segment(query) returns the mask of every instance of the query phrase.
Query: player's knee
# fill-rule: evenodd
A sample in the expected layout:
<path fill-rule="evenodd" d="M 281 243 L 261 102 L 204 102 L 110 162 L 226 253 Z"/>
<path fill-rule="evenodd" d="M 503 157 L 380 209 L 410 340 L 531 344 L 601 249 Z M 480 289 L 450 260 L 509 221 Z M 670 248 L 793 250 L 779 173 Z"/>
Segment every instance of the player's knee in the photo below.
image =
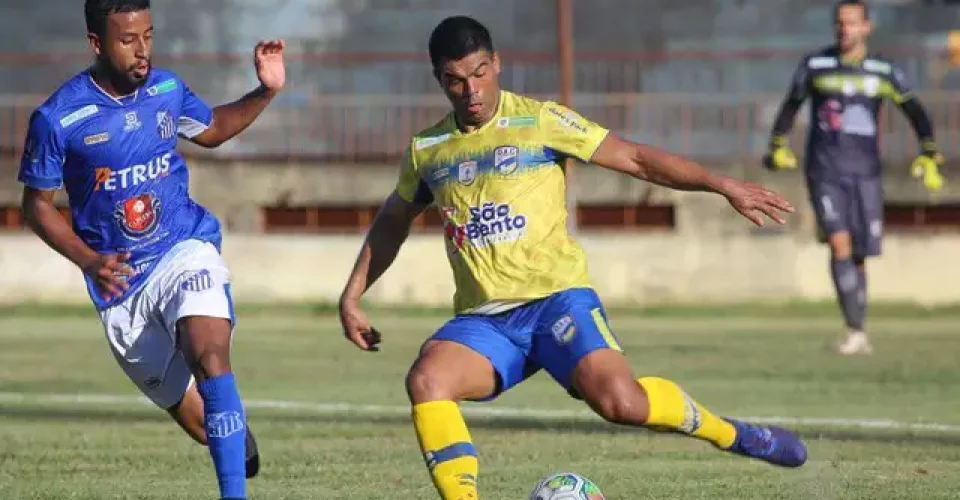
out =
<path fill-rule="evenodd" d="M 647 401 L 641 388 L 634 380 L 627 381 L 617 381 L 610 384 L 598 394 L 590 399 L 591 405 L 597 414 L 609 422 L 618 424 L 631 425 L 641 425 L 647 421 L 649 411 Z"/>
<path fill-rule="evenodd" d="M 229 351 L 226 349 L 210 348 L 196 353 L 194 364 L 194 369 L 195 375 L 199 378 L 212 378 L 230 373 L 232 370 L 229 357 Z"/>
<path fill-rule="evenodd" d="M 846 231 L 838 231 L 829 236 L 828 241 L 831 252 L 831 256 L 833 260 L 844 260 L 852 258 L 852 241 L 850 233 Z"/>
<path fill-rule="evenodd" d="M 409 371 L 406 378 L 406 388 L 410 401 L 414 404 L 431 401 L 446 400 L 452 400 L 453 396 L 442 375 L 435 370 L 421 363 L 417 363 Z"/>
<path fill-rule="evenodd" d="M 180 319 L 177 323 L 178 334 L 184 341 L 184 353 L 193 373 L 200 379 L 211 378 L 226 374 L 231 372 L 230 351 L 231 325 L 229 321 L 221 318 L 198 316 L 189 316 Z"/>

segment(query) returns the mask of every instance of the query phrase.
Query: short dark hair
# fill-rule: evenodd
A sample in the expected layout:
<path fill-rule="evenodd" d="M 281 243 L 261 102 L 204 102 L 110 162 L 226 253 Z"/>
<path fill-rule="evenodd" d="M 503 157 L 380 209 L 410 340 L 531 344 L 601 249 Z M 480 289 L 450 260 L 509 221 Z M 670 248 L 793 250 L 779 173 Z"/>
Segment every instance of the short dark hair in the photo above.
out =
<path fill-rule="evenodd" d="M 869 19 L 869 8 L 865 0 L 840 0 L 835 4 L 834 13 L 835 20 L 841 8 L 847 6 L 854 6 L 862 8 L 864 19 Z"/>
<path fill-rule="evenodd" d="M 117 13 L 137 12 L 150 9 L 150 0 L 85 0 L 84 10 L 86 25 L 88 33 L 93 33 L 99 36 L 103 35 L 105 31 L 107 18 L 112 14 Z"/>
<path fill-rule="evenodd" d="M 485 50 L 492 54 L 495 50 L 490 34 L 486 27 L 475 19 L 465 16 L 452 16 L 441 21 L 432 32 L 428 43 L 430 60 L 435 71 L 441 66 L 444 60 L 457 60 L 477 51 Z"/>

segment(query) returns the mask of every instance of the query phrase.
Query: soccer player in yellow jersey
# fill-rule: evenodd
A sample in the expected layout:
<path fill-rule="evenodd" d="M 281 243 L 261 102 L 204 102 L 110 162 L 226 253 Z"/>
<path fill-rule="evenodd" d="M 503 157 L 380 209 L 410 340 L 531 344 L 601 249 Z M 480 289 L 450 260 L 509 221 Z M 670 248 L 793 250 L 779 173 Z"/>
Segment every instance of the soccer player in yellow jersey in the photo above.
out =
<path fill-rule="evenodd" d="M 717 175 L 692 162 L 649 146 L 628 142 L 556 103 L 540 102 L 499 89 L 500 62 L 487 29 L 472 18 L 457 16 L 442 21 L 432 33 L 428 48 L 436 77 L 454 109 L 435 125 L 413 136 L 400 167 L 399 181 L 375 219 L 340 299 L 340 316 L 345 335 L 363 350 L 376 350 L 381 339 L 358 304 L 363 293 L 388 269 L 406 238 L 413 220 L 432 203 L 443 217 L 447 253 L 456 279 L 455 316 L 424 344 L 406 379 L 416 433 L 433 480 L 443 500 L 477 499 L 478 458 L 457 403 L 464 400 L 487 401 L 542 369 L 609 422 L 679 432 L 710 442 L 718 448 L 785 467 L 798 467 L 806 461 L 806 447 L 792 432 L 779 428 L 758 426 L 713 415 L 671 381 L 656 377 L 635 378 L 607 321 L 605 310 L 589 282 L 583 249 L 567 233 L 562 159 L 572 157 L 671 188 L 719 193 L 742 215 L 761 226 L 764 216 L 782 224 L 781 212 L 792 212 L 790 203 L 765 188 Z"/>

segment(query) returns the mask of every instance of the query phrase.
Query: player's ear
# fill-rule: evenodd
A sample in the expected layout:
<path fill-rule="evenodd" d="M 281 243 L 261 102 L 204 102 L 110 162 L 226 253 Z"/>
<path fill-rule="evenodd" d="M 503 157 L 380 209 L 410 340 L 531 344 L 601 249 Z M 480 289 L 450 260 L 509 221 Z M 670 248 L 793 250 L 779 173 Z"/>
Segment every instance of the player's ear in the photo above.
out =
<path fill-rule="evenodd" d="M 493 52 L 491 56 L 491 60 L 494 71 L 495 74 L 499 75 L 501 71 L 501 62 L 499 56 L 497 52 Z"/>
<path fill-rule="evenodd" d="M 102 47 L 101 40 L 99 36 L 93 33 L 88 33 L 87 36 L 89 45 L 96 56 L 100 56 L 102 51 Z"/>

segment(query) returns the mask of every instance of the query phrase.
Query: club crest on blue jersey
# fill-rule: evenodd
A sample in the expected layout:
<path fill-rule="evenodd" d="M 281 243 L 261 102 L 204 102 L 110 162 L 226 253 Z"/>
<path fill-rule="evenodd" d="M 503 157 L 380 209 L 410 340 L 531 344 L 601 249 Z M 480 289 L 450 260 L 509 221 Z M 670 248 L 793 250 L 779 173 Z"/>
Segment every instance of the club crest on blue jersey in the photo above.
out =
<path fill-rule="evenodd" d="M 501 175 L 507 175 L 511 174 L 517 170 L 519 157 L 519 149 L 515 146 L 500 146 L 494 150 L 494 167 L 496 172 Z"/>
<path fill-rule="evenodd" d="M 176 133 L 176 127 L 169 112 L 165 111 L 160 111 L 156 113 L 157 127 L 160 137 L 165 140 L 172 139 Z"/>
<path fill-rule="evenodd" d="M 114 215 L 123 233 L 131 239 L 141 239 L 151 235 L 157 230 L 161 201 L 152 193 L 144 193 L 118 203 Z"/>

